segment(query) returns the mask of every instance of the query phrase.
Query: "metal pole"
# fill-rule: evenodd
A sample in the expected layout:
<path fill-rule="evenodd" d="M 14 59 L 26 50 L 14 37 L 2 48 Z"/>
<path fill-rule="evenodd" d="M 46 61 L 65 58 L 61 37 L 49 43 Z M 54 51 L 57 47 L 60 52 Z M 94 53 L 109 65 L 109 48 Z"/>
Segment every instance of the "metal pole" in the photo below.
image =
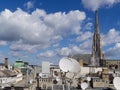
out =
<path fill-rule="evenodd" d="M 26 85 L 25 83 L 26 87 L 28 87 L 28 79 L 29 81 L 28 72 L 28 65 L 26 68 Z"/>
<path fill-rule="evenodd" d="M 73 80 L 69 79 L 68 84 L 68 90 L 71 90 L 71 85 L 72 81 Z"/>
<path fill-rule="evenodd" d="M 65 85 L 63 83 L 62 86 L 63 90 L 65 90 Z"/>
<path fill-rule="evenodd" d="M 68 90 L 70 90 L 70 83 L 68 83 Z"/>
<path fill-rule="evenodd" d="M 52 83 L 52 90 L 54 90 L 54 85 Z"/>
<path fill-rule="evenodd" d="M 36 76 L 37 82 L 37 88 L 39 88 L 39 74 L 38 72 Z M 41 77 L 40 76 L 40 78 L 41 78 Z"/>
<path fill-rule="evenodd" d="M 63 90 L 65 90 L 65 78 L 62 78 L 62 86 Z"/>
<path fill-rule="evenodd" d="M 15 90 L 14 85 L 12 85 L 11 88 L 11 90 Z"/>

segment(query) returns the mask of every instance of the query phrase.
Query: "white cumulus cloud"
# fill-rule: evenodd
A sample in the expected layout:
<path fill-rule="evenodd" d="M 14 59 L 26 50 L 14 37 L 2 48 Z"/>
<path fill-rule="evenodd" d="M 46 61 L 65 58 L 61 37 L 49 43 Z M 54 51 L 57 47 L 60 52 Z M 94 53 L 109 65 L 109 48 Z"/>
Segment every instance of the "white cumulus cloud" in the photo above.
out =
<path fill-rule="evenodd" d="M 86 16 L 85 13 L 78 10 L 71 11 L 67 13 L 63 12 L 58 12 L 54 13 L 46 14 L 46 11 L 39 9 L 34 10 L 31 14 L 28 13 L 19 8 L 17 10 L 13 12 L 8 9 L 3 10 L 5 11 L 0 12 L 0 25 L 1 29 L 0 34 L 0 40 L 3 41 L 11 43 L 10 50 L 18 51 L 19 50 L 29 51 L 30 52 L 34 50 L 38 50 L 42 49 L 55 45 L 57 45 L 60 40 L 63 40 L 64 37 L 74 34 L 74 35 L 79 34 L 81 27 L 81 23 L 85 20 Z"/>
<path fill-rule="evenodd" d="M 18 58 L 22 58 L 27 60 L 33 58 L 34 55 L 34 60 L 38 55 L 39 59 L 41 58 L 49 58 L 59 54 L 60 55 L 69 55 L 67 54 L 71 53 L 70 46 L 68 49 L 63 47 L 60 51 L 60 53 L 57 52 L 55 53 L 56 50 L 49 51 L 45 50 L 52 47 L 57 49 L 62 44 L 60 43 L 63 39 L 64 42 L 64 38 L 69 37 L 72 35 L 80 35 L 81 31 L 80 32 L 82 23 L 86 18 L 86 16 L 85 12 L 82 12 L 78 10 L 74 10 L 67 13 L 65 12 L 58 12 L 47 14 L 45 10 L 39 9 L 37 9 L 30 13 L 26 12 L 19 8 L 16 8 L 18 9 L 14 11 L 10 11 L 9 9 L 6 9 L 0 12 L 0 28 L 1 26 L 0 35 L 0 45 L 6 45 L 7 48 L 9 48 L 9 52 L 7 52 L 10 57 Z M 38 53 L 41 50 L 44 52 Z M 74 49 L 78 52 L 78 51 L 75 47 Z"/>
<path fill-rule="evenodd" d="M 107 34 L 100 35 L 102 36 L 101 40 L 102 38 L 102 44 L 103 46 L 107 46 L 115 43 L 120 42 L 120 32 L 114 28 L 113 28 L 109 30 Z"/>
<path fill-rule="evenodd" d="M 34 7 L 34 2 L 33 1 L 29 1 L 24 5 L 28 8 L 26 9 L 30 9 Z"/>
<path fill-rule="evenodd" d="M 120 0 L 82 0 L 83 5 L 87 8 L 93 11 L 97 10 L 102 7 L 107 7 L 105 6 L 109 7 L 116 3 L 120 2 Z"/>
<path fill-rule="evenodd" d="M 109 58 L 115 59 L 119 59 L 120 57 L 119 52 L 120 54 L 120 43 L 116 43 L 114 46 L 114 47 L 109 48 L 105 53 L 106 57 Z"/>
<path fill-rule="evenodd" d="M 67 56 L 71 55 L 71 49 L 68 47 L 64 47 L 62 48 L 58 51 L 59 56 L 60 55 L 63 56 Z"/>
<path fill-rule="evenodd" d="M 105 57 L 107 58 L 116 59 L 120 58 L 119 56 L 120 50 L 120 31 L 115 29 L 116 28 L 113 28 L 109 30 L 107 34 L 102 34 L 102 39 L 101 37 L 103 47 L 107 48 L 106 49 L 105 51 L 104 49 Z"/>
<path fill-rule="evenodd" d="M 41 53 L 38 55 L 36 56 L 39 57 L 43 57 L 47 58 L 54 57 L 56 55 L 55 52 L 51 51 L 47 51 L 43 53 Z"/>
<path fill-rule="evenodd" d="M 85 32 L 81 32 L 81 34 L 77 37 L 77 41 L 80 42 L 87 40 L 91 38 L 92 38 L 93 34 L 91 32 L 87 31 Z"/>
<path fill-rule="evenodd" d="M 7 43 L 6 41 L 0 41 L 0 46 L 4 46 L 8 44 Z"/>

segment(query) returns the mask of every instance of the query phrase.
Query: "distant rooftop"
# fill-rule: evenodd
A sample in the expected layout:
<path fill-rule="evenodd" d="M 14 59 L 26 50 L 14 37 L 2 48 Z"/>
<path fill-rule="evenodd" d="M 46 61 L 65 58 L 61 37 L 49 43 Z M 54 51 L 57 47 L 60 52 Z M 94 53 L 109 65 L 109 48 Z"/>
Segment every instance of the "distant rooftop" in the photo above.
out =
<path fill-rule="evenodd" d="M 12 71 L 8 70 L 0 70 L 0 77 L 11 77 L 16 75 L 16 73 Z"/>
<path fill-rule="evenodd" d="M 0 66 L 4 66 L 4 63 L 0 63 Z"/>
<path fill-rule="evenodd" d="M 77 54 L 72 57 L 77 60 L 79 59 L 80 61 L 80 59 L 84 60 L 85 65 L 86 64 L 89 64 L 91 58 L 91 54 Z"/>

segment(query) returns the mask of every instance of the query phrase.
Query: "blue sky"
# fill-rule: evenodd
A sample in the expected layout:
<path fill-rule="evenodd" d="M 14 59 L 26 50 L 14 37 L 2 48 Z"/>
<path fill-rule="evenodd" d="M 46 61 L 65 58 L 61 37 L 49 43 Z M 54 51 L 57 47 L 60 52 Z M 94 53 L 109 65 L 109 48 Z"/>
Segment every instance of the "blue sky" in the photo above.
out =
<path fill-rule="evenodd" d="M 10 0 L 0 0 L 0 55 L 0 62 L 3 62 L 4 58 L 8 57 L 10 63 L 14 63 L 16 59 L 21 59 L 25 61 L 27 61 L 31 64 L 35 64 L 39 65 L 43 60 L 46 60 L 56 64 L 59 62 L 60 58 L 66 56 L 70 55 L 79 54 L 91 53 L 92 38 L 94 30 L 94 12 L 97 8 L 99 12 L 99 29 L 101 34 L 101 38 L 103 51 L 105 55 L 105 58 L 110 59 L 120 59 L 120 20 L 120 0 L 88 0 L 54 0 L 50 1 L 50 0 Z"/>

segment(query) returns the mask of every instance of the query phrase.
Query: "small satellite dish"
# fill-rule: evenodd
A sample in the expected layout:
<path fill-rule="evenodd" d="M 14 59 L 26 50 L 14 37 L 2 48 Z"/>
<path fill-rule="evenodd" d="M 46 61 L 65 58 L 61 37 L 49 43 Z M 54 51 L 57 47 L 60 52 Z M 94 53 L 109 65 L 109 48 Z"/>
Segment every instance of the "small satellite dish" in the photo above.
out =
<path fill-rule="evenodd" d="M 113 84 L 116 89 L 119 90 L 120 90 L 120 77 L 115 77 L 113 80 Z"/>
<path fill-rule="evenodd" d="M 54 75 L 57 76 L 58 76 L 58 72 L 56 71 L 54 71 Z"/>
<path fill-rule="evenodd" d="M 56 71 L 53 72 L 53 77 L 58 77 L 58 72 Z"/>
<path fill-rule="evenodd" d="M 91 77 L 87 77 L 87 81 L 91 81 Z"/>
<path fill-rule="evenodd" d="M 114 72 L 113 75 L 114 79 L 116 76 L 116 74 Z"/>
<path fill-rule="evenodd" d="M 1 86 L 1 89 L 4 89 L 5 87 L 6 86 Z"/>
<path fill-rule="evenodd" d="M 56 81 L 60 81 L 61 80 L 60 77 L 56 77 Z"/>
<path fill-rule="evenodd" d="M 57 79 L 56 80 L 57 82 L 61 80 L 60 79 L 59 75 L 57 71 L 54 71 L 53 73 L 53 77 Z"/>
<path fill-rule="evenodd" d="M 82 90 L 86 90 L 84 89 L 88 88 L 88 84 L 85 82 L 84 81 L 81 85 Z"/>
<path fill-rule="evenodd" d="M 39 76 L 42 77 L 42 73 L 39 73 Z"/>
<path fill-rule="evenodd" d="M 53 84 L 57 84 L 58 83 L 57 80 L 53 80 Z"/>

